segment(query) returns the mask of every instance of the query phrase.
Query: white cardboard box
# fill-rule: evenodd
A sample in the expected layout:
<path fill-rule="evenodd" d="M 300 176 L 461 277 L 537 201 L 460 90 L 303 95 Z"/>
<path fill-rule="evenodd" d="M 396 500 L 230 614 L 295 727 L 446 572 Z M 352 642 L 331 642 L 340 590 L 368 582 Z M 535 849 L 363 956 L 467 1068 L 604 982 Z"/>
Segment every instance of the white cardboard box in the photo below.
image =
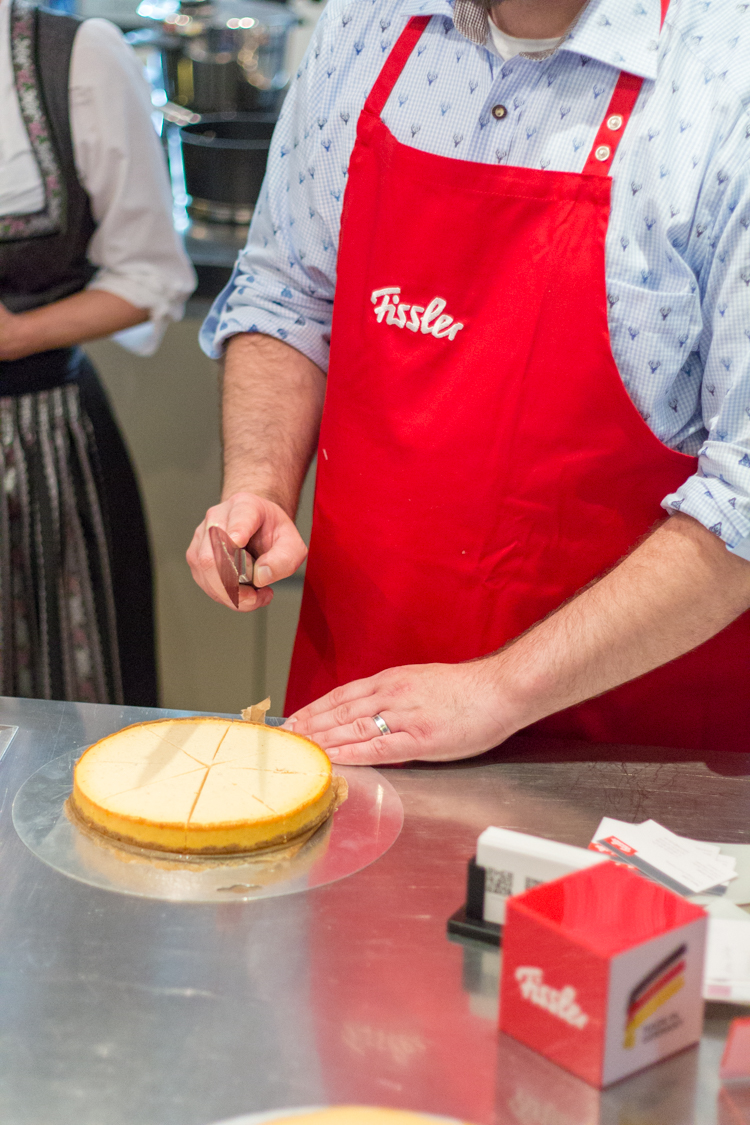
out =
<path fill-rule="evenodd" d="M 499 827 L 489 827 L 478 837 L 476 863 L 485 869 L 484 921 L 504 924 L 506 900 L 511 895 L 521 893 L 537 885 L 560 877 L 573 871 L 580 870 L 606 861 L 608 857 L 586 849 Z"/>

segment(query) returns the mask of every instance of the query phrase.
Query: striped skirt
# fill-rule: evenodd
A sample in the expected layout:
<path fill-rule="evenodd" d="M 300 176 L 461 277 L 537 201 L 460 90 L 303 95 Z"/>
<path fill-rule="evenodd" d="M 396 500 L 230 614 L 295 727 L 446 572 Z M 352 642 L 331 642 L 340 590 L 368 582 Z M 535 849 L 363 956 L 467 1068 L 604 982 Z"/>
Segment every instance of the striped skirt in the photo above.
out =
<path fill-rule="evenodd" d="M 136 484 L 126 453 L 93 367 L 80 355 L 77 379 L 48 390 L 0 398 L 0 695 L 102 703 L 156 704 L 150 565 L 146 537 Z M 114 547 L 125 539 L 124 559 Z"/>

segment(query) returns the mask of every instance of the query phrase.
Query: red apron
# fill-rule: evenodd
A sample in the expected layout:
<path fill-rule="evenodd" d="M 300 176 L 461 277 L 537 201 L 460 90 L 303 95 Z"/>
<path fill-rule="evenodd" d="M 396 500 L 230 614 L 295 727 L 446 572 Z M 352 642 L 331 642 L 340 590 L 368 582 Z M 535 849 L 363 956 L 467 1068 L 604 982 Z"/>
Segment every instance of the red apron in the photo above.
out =
<path fill-rule="evenodd" d="M 697 460 L 664 447 L 643 421 L 624 388 L 610 348 L 605 281 L 605 242 L 610 210 L 611 163 L 641 86 L 641 79 L 622 73 L 582 174 L 490 165 L 440 157 L 399 143 L 380 119 L 381 110 L 421 34 L 436 34 L 428 16 L 412 18 L 389 55 L 360 116 L 344 199 L 328 385 L 320 436 L 312 542 L 286 705 L 287 715 L 342 683 L 402 664 L 464 661 L 492 652 L 534 624 L 615 563 L 664 515 L 659 502 L 695 471 Z M 745 616 L 695 651 L 603 696 L 537 724 L 545 733 L 596 741 L 709 749 L 750 749 L 750 617 Z M 613 117 L 623 118 L 621 129 L 607 128 Z"/>

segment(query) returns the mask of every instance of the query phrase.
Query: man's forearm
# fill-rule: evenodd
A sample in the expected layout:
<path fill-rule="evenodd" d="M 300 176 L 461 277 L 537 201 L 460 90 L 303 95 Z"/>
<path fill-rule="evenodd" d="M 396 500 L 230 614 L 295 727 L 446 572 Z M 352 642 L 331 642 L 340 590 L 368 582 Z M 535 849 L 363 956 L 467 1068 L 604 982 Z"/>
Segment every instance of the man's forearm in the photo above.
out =
<path fill-rule="evenodd" d="M 257 333 L 238 335 L 230 340 L 224 361 L 222 406 L 224 458 L 224 480 L 222 494 L 224 499 L 243 491 L 255 493 L 275 502 L 294 518 L 301 488 L 316 447 L 326 385 L 324 372 L 296 349 L 274 338 Z"/>
<path fill-rule="evenodd" d="M 606 576 L 487 661 L 502 695 L 507 691 L 515 729 L 607 691 L 685 653 L 711 637 L 750 607 L 750 563 L 727 552 L 725 544 L 688 515 L 673 515 Z"/>

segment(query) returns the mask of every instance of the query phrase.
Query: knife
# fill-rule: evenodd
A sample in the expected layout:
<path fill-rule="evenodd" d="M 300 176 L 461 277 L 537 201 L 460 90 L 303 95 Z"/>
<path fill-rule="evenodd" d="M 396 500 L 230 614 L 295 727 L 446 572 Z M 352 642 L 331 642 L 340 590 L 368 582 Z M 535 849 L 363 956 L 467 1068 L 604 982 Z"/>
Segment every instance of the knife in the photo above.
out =
<path fill-rule="evenodd" d="M 245 548 L 237 548 L 224 530 L 216 526 L 212 526 L 208 529 L 212 546 L 214 559 L 221 581 L 227 594 L 235 606 L 239 609 L 239 585 L 248 585 L 255 589 L 252 580 L 255 557 Z"/>

